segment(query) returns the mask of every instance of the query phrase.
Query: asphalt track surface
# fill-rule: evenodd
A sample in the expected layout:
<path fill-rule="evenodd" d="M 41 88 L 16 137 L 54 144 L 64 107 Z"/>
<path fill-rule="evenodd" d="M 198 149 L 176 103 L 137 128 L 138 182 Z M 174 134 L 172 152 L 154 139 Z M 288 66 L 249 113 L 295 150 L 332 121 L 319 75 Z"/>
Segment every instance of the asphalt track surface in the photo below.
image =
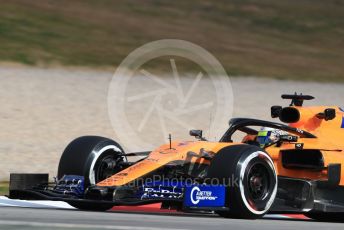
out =
<path fill-rule="evenodd" d="M 262 229 L 266 230 L 289 229 L 300 229 L 304 230 L 309 229 L 315 230 L 334 229 L 343 229 L 344 224 L 336 223 L 324 223 L 308 220 L 278 219 L 242 220 L 230 219 L 226 219 L 213 215 L 166 213 L 155 214 L 151 213 L 127 212 L 94 212 L 74 210 L 48 209 L 16 208 L 18 207 L 0 207 L 0 229 L 19 229 L 23 230 L 42 229 L 120 229 L 124 230 L 129 229 L 142 230 L 149 229 L 156 230 L 160 229 L 167 230 L 187 229 L 208 230 L 218 230 L 228 229 L 239 230 L 243 229 L 248 230 L 257 230 Z"/>

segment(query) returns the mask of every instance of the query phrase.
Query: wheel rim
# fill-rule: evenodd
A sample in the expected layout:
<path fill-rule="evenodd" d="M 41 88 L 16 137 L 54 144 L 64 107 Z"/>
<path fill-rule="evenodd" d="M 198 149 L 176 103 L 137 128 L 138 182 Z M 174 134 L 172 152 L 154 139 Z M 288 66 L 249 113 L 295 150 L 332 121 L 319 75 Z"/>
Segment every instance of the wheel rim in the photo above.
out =
<path fill-rule="evenodd" d="M 120 171 L 120 169 L 119 162 L 122 161 L 122 158 L 117 155 L 116 155 L 113 153 L 109 153 L 102 157 L 100 158 L 95 165 L 94 172 L 95 170 L 95 182 L 97 183 L 110 177 L 119 171 Z"/>
<path fill-rule="evenodd" d="M 247 209 L 252 213 L 256 215 L 263 215 L 268 211 L 272 204 L 276 196 L 277 192 L 277 176 L 275 172 L 274 166 L 272 161 L 266 153 L 261 151 L 258 151 L 253 153 L 249 156 L 241 163 L 240 176 L 240 191 L 241 197 Z"/>
<path fill-rule="evenodd" d="M 109 154 L 118 157 L 118 162 L 121 161 L 127 161 L 126 157 L 122 155 L 123 156 L 118 156 L 118 154 L 120 154 L 124 153 L 122 149 L 119 147 L 115 145 L 107 145 L 98 151 L 94 153 L 95 155 L 93 160 L 92 161 L 89 172 L 88 173 L 89 184 L 93 185 L 101 181 L 98 179 L 97 181 L 97 173 L 99 166 L 99 162 L 101 162 L 101 158 L 102 159 Z"/>
<path fill-rule="evenodd" d="M 269 190 L 270 179 L 269 174 L 264 164 L 258 163 L 254 163 L 251 167 L 248 172 L 248 179 L 247 181 L 248 193 L 251 199 L 255 202 L 264 200 L 269 194 L 268 190 Z"/>

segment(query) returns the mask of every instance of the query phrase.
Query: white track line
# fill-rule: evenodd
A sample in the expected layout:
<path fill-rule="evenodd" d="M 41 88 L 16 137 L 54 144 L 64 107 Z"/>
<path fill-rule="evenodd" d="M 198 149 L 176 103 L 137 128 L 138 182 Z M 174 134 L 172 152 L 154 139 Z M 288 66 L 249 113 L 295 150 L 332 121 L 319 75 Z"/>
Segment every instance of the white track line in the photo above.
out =
<path fill-rule="evenodd" d="M 52 208 L 57 209 L 55 208 L 68 209 L 74 209 L 74 208 L 65 202 L 59 201 L 46 201 L 40 200 L 34 201 L 20 200 L 10 199 L 4 196 L 0 196 L 0 206 L 22 207 L 33 208 Z"/>

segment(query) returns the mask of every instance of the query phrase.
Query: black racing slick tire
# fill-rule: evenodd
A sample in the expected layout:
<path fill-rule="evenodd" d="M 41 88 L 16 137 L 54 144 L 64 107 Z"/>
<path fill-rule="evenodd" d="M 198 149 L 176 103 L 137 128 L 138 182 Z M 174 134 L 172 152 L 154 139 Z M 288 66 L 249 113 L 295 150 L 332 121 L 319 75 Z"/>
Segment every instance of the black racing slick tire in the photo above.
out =
<path fill-rule="evenodd" d="M 66 148 L 61 156 L 58 168 L 58 179 L 61 179 L 65 175 L 78 175 L 84 177 L 85 190 L 90 186 L 94 185 L 103 180 L 120 171 L 121 171 L 120 161 L 128 161 L 124 155 L 124 151 L 118 143 L 110 139 L 97 136 L 83 136 L 72 141 Z M 112 207 L 111 205 L 92 205 L 78 204 L 77 201 L 69 204 L 82 210 L 96 210 L 94 211 L 106 210 Z"/>
<path fill-rule="evenodd" d="M 208 170 L 207 178 L 211 181 L 217 181 L 217 183 L 224 184 L 228 189 L 226 200 L 226 206 L 229 207 L 229 211 L 221 211 L 217 213 L 221 216 L 228 218 L 253 219 L 260 218 L 268 212 L 274 201 L 277 193 L 277 185 L 278 181 L 274 164 L 270 156 L 262 149 L 256 146 L 243 144 L 241 145 L 235 145 L 226 147 L 219 151 L 212 160 Z"/>

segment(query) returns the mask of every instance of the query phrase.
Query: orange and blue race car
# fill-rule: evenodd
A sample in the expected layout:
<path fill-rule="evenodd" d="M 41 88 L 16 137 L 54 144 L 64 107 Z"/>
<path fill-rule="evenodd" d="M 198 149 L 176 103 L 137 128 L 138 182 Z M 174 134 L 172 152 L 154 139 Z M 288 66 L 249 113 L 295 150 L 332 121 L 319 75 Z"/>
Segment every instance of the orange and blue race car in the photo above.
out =
<path fill-rule="evenodd" d="M 65 149 L 60 159 L 56 181 L 48 183 L 48 174 L 11 174 L 10 189 L 10 198 L 19 199 L 41 199 L 65 201 L 78 209 L 104 211 L 116 205 L 138 205 L 156 203 L 161 203 L 161 208 L 178 210 L 188 212 L 199 211 L 216 213 L 223 217 L 252 219 L 259 218 L 268 213 L 300 213 L 317 220 L 336 221 L 344 221 L 344 110 L 337 106 L 323 106 L 309 107 L 303 106 L 304 101 L 315 99 L 311 96 L 295 94 L 291 95 L 281 95 L 283 99 L 292 100 L 288 107 L 271 106 L 271 117 L 280 119 L 281 123 L 245 118 L 235 118 L 230 120 L 228 129 L 218 142 L 207 141 L 202 135 L 202 130 L 191 130 L 190 135 L 199 139 L 194 141 L 171 141 L 150 152 L 125 153 L 120 145 L 111 139 L 95 136 L 83 136 L 72 141 Z M 131 163 L 126 159 L 130 156 L 144 156 L 139 160 Z"/>

